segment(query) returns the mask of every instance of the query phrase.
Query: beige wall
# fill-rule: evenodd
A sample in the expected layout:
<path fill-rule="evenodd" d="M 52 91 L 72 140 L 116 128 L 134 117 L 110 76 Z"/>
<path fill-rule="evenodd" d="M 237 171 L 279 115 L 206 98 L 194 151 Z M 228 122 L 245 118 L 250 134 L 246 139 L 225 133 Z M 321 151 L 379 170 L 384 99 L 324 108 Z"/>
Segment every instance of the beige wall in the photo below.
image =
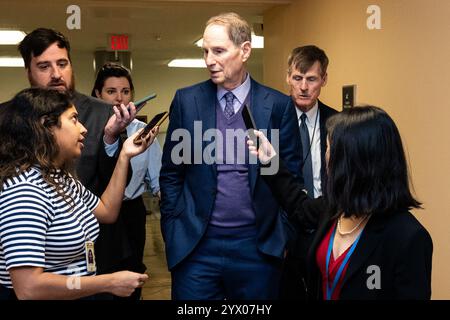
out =
<path fill-rule="evenodd" d="M 324 49 L 330 59 L 328 84 L 322 91 L 321 100 L 341 111 L 341 86 L 347 84 L 357 84 L 357 103 L 371 103 L 385 108 L 395 120 L 402 134 L 409 157 L 413 182 L 417 196 L 424 204 L 425 209 L 414 213 L 429 231 L 434 243 L 432 286 L 434 299 L 450 299 L 450 276 L 448 271 L 450 263 L 450 101 L 448 95 L 450 84 L 450 21 L 448 17 L 450 2 L 446 0 L 379 0 L 375 1 L 353 0 L 299 0 L 290 5 L 268 11 L 264 16 L 265 47 L 264 56 L 264 75 L 265 83 L 286 92 L 285 75 L 287 57 L 291 49 L 299 45 L 315 44 Z M 372 4 L 380 5 L 382 29 L 370 31 L 366 28 L 367 7 Z"/>

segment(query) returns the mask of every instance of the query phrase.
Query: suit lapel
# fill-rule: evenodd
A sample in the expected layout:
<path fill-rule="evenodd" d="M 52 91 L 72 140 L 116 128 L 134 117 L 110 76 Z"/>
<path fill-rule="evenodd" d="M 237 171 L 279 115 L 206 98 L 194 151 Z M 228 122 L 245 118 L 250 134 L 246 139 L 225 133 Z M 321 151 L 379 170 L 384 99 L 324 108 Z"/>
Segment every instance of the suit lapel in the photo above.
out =
<path fill-rule="evenodd" d="M 273 106 L 273 102 L 268 92 L 267 92 L 255 81 L 251 78 L 251 87 L 250 96 L 251 94 L 250 110 L 253 116 L 257 128 L 266 129 L 270 130 L 270 118 L 272 111 Z M 249 164 L 249 178 L 251 191 L 253 196 L 255 188 L 257 178 L 258 174 L 258 164 Z M 270 132 L 267 133 L 270 135 Z"/>
<path fill-rule="evenodd" d="M 203 150 L 210 144 L 216 142 L 207 141 L 203 141 L 203 136 L 205 131 L 209 129 L 216 129 L 216 109 L 215 107 L 217 98 L 216 96 L 217 88 L 215 84 L 210 80 L 205 82 L 200 87 L 200 93 L 194 97 L 199 118 L 202 122 L 202 158 L 203 156 Z M 216 162 L 209 159 L 208 160 L 209 163 L 215 163 L 211 167 L 215 175 L 217 174 Z"/>
<path fill-rule="evenodd" d="M 318 108 L 320 120 L 319 122 L 320 124 L 320 128 L 321 148 L 321 158 L 323 164 L 325 159 L 325 157 L 324 156 L 326 152 L 326 141 L 327 137 L 326 124 L 327 117 L 322 103 L 318 100 Z"/>
<path fill-rule="evenodd" d="M 349 265 L 344 277 L 342 286 L 344 289 L 346 281 L 350 279 L 358 270 L 360 270 L 380 242 L 380 238 L 383 225 L 380 219 L 370 218 L 362 233 L 360 241 L 356 247 L 354 252 L 349 261 Z"/>
<path fill-rule="evenodd" d="M 216 112 L 215 114 L 216 97 L 217 87 L 210 81 L 206 81 L 200 88 L 200 94 L 194 96 L 196 103 L 198 113 L 202 122 L 202 132 L 212 128 L 216 128 Z"/>

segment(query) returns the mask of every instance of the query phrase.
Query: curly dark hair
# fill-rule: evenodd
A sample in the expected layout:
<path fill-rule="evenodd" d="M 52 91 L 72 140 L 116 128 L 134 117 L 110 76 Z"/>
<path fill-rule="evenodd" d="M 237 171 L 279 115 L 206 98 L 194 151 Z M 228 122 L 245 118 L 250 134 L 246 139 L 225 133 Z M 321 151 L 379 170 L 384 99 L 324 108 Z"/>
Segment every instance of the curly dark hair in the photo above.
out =
<path fill-rule="evenodd" d="M 8 103 L 0 109 L 0 134 L 2 142 L 0 146 L 0 192 L 2 191 L 4 182 L 8 179 L 19 175 L 31 167 L 38 165 L 45 181 L 54 186 L 59 194 L 67 201 L 68 197 L 63 193 L 63 187 L 71 181 L 70 175 L 74 176 L 71 163 L 66 163 L 61 167 L 56 165 L 56 160 L 59 153 L 59 148 L 50 128 L 61 126 L 60 115 L 72 106 L 69 95 L 59 91 L 40 88 L 28 88 L 20 92 Z"/>
<path fill-rule="evenodd" d="M 328 137 L 330 145 L 329 152 L 327 188 L 325 195 L 332 211 L 338 214 L 361 216 L 372 214 L 388 214 L 421 207 L 421 203 L 415 199 L 411 193 L 407 163 L 400 134 L 393 120 L 384 110 L 374 106 L 361 106 L 348 109 L 329 118 L 327 122 Z"/>

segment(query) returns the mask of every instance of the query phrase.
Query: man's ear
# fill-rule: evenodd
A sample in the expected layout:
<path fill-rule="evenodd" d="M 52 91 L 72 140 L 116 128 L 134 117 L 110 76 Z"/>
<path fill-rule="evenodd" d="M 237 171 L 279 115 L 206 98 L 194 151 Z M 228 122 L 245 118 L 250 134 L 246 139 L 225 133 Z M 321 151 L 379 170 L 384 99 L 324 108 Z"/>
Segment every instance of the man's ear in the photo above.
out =
<path fill-rule="evenodd" d="M 290 74 L 289 69 L 286 75 L 286 82 L 289 86 L 290 84 Z"/>
<path fill-rule="evenodd" d="M 243 54 L 242 58 L 243 62 L 246 62 L 249 58 L 252 50 L 250 41 L 245 41 L 245 42 L 241 44 L 241 49 Z"/>
<path fill-rule="evenodd" d="M 99 93 L 98 89 L 95 89 L 95 94 L 97 98 L 101 98 L 100 91 Z"/>
<path fill-rule="evenodd" d="M 322 87 L 323 87 L 327 84 L 328 76 L 326 72 L 324 76 L 323 75 L 323 80 Z"/>
<path fill-rule="evenodd" d="M 32 79 L 31 72 L 29 68 L 25 68 L 26 75 L 28 79 L 30 85 L 32 85 Z"/>

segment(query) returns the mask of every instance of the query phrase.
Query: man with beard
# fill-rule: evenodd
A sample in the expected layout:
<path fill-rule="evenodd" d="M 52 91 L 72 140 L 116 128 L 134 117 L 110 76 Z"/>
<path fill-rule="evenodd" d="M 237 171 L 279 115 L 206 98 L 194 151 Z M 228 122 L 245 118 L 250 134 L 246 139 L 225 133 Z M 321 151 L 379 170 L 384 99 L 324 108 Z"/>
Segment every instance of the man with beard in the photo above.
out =
<path fill-rule="evenodd" d="M 113 108 L 100 100 L 87 96 L 76 91 L 74 77 L 70 55 L 70 43 L 64 35 L 52 29 L 38 28 L 31 32 L 23 39 L 18 48 L 24 60 L 25 66 L 31 87 L 47 88 L 69 93 L 77 110 L 79 120 L 87 129 L 82 155 L 75 165 L 78 178 L 90 191 L 99 197 L 103 193 L 112 175 L 115 165 L 117 152 L 120 147 L 120 134 L 134 118 L 136 113 L 135 107 L 132 102 L 128 105 L 130 112 L 123 104 Z M 123 228 L 119 217 L 116 223 L 109 225 L 101 225 L 100 236 L 96 242 L 97 274 L 108 273 L 108 266 L 116 259 L 123 259 L 129 253 L 123 241 L 117 242 L 122 238 Z M 115 243 L 121 243 L 122 245 L 116 247 Z"/>

